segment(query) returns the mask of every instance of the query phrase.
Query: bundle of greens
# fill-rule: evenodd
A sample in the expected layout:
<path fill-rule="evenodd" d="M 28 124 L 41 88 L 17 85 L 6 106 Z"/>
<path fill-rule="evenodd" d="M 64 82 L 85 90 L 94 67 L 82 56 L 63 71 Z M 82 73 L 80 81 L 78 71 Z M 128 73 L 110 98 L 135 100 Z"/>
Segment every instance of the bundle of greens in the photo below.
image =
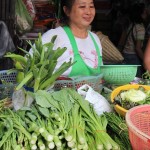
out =
<path fill-rule="evenodd" d="M 10 109 L 5 109 L 0 115 L 0 121 L 1 129 L 6 132 L 0 132 L 0 149 L 4 150 L 19 149 L 34 150 L 38 149 L 43 150 L 49 149 L 68 150 L 89 150 L 101 150 L 105 149 L 109 150 L 112 149 L 119 150 L 120 146 L 110 137 L 106 131 L 107 121 L 105 115 L 99 116 L 96 114 L 91 106 L 88 101 L 84 100 L 75 90 L 65 88 L 59 91 L 51 93 L 41 90 L 39 90 L 33 94 L 35 101 L 31 107 L 25 107 L 15 112 Z"/>
<path fill-rule="evenodd" d="M 71 60 L 68 62 L 64 62 L 56 71 L 55 66 L 56 68 L 58 58 L 66 51 L 66 48 L 60 48 L 60 47 L 55 50 L 53 50 L 54 44 L 54 42 L 57 37 L 58 36 L 53 36 L 53 37 L 49 43 L 43 44 L 42 43 L 41 35 L 39 33 L 39 37 L 36 41 L 35 39 L 35 45 L 31 45 L 33 44 L 29 41 L 27 41 L 30 46 L 31 46 L 33 53 L 31 54 L 27 51 L 21 48 L 19 48 L 20 50 L 24 52 L 25 56 L 20 55 L 18 54 L 10 53 L 10 52 L 5 55 L 5 57 L 11 58 L 14 62 L 14 64 L 15 68 L 11 71 L 17 70 L 17 81 L 19 84 L 16 88 L 16 90 L 18 90 L 23 86 L 31 87 L 36 91 L 39 89 L 47 89 L 47 88 L 52 86 L 57 78 L 67 70 L 72 64 Z"/>
<path fill-rule="evenodd" d="M 121 150 L 130 150 L 132 149 L 131 146 L 129 139 L 128 128 L 126 123 L 123 117 L 122 117 L 118 115 L 115 114 L 117 113 L 109 113 L 105 112 L 104 114 L 108 121 L 108 124 L 107 129 L 111 132 L 110 136 L 120 145 Z"/>

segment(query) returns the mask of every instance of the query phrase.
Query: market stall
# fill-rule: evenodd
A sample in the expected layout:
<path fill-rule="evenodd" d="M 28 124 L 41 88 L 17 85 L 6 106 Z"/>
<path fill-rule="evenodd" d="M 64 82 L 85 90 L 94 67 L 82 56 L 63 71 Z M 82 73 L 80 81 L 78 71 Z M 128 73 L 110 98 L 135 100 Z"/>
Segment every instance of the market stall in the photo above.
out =
<path fill-rule="evenodd" d="M 116 149 L 127 150 L 131 149 L 138 150 L 133 141 L 140 142 L 142 143 L 140 149 L 144 147 L 149 148 L 149 122 L 149 105 L 147 105 L 147 111 L 143 113 L 146 114 L 144 119 L 146 123 L 143 128 L 147 131 L 143 131 L 141 126 L 137 129 L 144 133 L 143 135 L 135 135 L 136 131 L 132 130 L 127 120 L 125 120 L 125 114 L 129 110 L 123 107 L 122 101 L 127 99 L 124 94 L 124 99 L 116 100 L 116 96 L 120 96 L 120 91 L 128 92 L 129 89 L 135 88 L 136 93 L 139 87 L 145 87 L 146 91 L 143 91 L 143 95 L 145 94 L 146 101 L 143 97 L 141 104 L 140 95 L 134 94 L 133 98 L 131 93 L 126 95 L 131 96 L 136 103 L 136 105 L 147 104 L 149 103 L 149 94 L 147 97 L 145 93 L 149 93 L 149 86 L 138 85 L 141 83 L 134 85 L 135 81 L 131 82 L 135 78 L 137 66 L 124 66 L 117 68 L 121 66 L 114 66 L 114 67 L 107 65 L 102 67 L 102 75 L 89 78 L 83 77 L 79 79 L 69 80 L 65 78 L 59 78 L 64 71 L 72 65 L 71 61 L 62 65 L 59 69 L 54 72 L 56 60 L 65 52 L 64 48 L 53 51 L 53 44 L 56 37 L 48 44 L 42 45 L 40 36 L 35 42 L 35 47 L 32 55 L 25 50 L 21 49 L 25 54 L 25 57 L 19 54 L 9 53 L 4 56 L 13 59 L 15 66 L 13 69 L 1 72 L 2 87 L 4 87 L 2 94 L 12 86 L 11 90 L 1 98 L 0 105 L 0 126 L 1 130 L 0 135 L 0 149 L 4 150 L 19 149 L 29 149 L 33 150 L 38 149 L 42 150 L 47 149 L 60 149 L 64 150 L 69 149 L 87 149 L 91 150 Z M 50 49 L 48 51 L 44 51 L 44 46 Z M 126 84 L 130 84 L 122 87 L 127 87 L 126 89 L 121 87 Z M 131 78 L 128 77 L 132 71 Z M 126 109 L 125 113 L 122 114 L 123 110 Z M 131 119 L 129 114 L 127 119 Z M 135 100 L 138 96 L 139 101 Z M 33 49 L 32 43 L 29 43 Z M 143 136 L 145 141 L 143 143 Z M 138 140 L 134 139 L 135 136 Z M 144 74 L 148 77 L 148 74 Z"/>
<path fill-rule="evenodd" d="M 122 64 L 123 58 L 122 54 L 114 45 L 107 36 L 98 31 L 97 34 L 101 42 L 102 48 L 103 61 L 99 60 L 97 69 L 98 73 L 94 73 L 87 76 L 83 75 L 71 76 L 64 76 L 63 73 L 75 64 L 71 59 L 65 61 L 59 66 L 57 66 L 59 58 L 65 53 L 67 48 L 59 46 L 56 50 L 55 44 L 57 37 L 55 34 L 50 41 L 44 44 L 42 42 L 42 34 L 51 22 L 60 17 L 52 15 L 54 10 L 52 1 L 42 1 L 34 0 L 34 5 L 39 11 L 35 14 L 34 7 L 29 7 L 29 1 L 23 0 L 31 15 L 29 20 L 33 19 L 32 25 L 34 30 L 25 30 L 28 31 L 38 31 L 36 32 L 27 33 L 20 29 L 19 40 L 26 42 L 31 49 L 30 51 L 24 46 L 18 47 L 19 53 L 11 52 L 6 53 L 4 57 L 12 60 L 13 64 L 13 68 L 0 71 L 0 132 L 0 150 L 45 150 L 49 149 L 60 150 L 150 150 L 150 85 L 150 76 L 149 72 L 145 72 L 141 78 L 136 77 L 138 65 L 126 65 Z M 83 71 L 78 65 L 76 69 Z M 52 12 L 49 14 L 50 7 Z M 100 51 L 94 52 L 91 53 L 97 53 Z M 96 57 L 101 57 L 101 54 Z"/>

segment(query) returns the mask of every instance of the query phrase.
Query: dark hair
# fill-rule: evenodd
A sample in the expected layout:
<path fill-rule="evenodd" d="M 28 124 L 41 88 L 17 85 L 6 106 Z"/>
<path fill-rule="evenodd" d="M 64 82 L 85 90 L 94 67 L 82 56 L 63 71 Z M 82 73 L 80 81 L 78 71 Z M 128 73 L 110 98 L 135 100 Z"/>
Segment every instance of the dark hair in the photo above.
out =
<path fill-rule="evenodd" d="M 61 22 L 65 25 L 69 25 L 69 20 L 68 16 L 64 13 L 63 7 L 65 6 L 68 10 L 70 12 L 72 8 L 72 7 L 76 0 L 60 0 L 61 2 Z M 95 0 L 92 1 L 94 2 Z"/>
<path fill-rule="evenodd" d="M 69 20 L 68 16 L 64 13 L 63 7 L 65 6 L 68 10 L 70 12 L 75 1 L 76 0 L 61 0 L 61 21 L 64 25 L 68 25 L 69 24 Z"/>
<path fill-rule="evenodd" d="M 137 3 L 133 5 L 132 5 L 130 9 L 130 16 L 131 22 L 136 23 L 143 23 L 144 21 L 142 17 L 142 15 L 145 9 L 145 4 L 143 3 Z"/>

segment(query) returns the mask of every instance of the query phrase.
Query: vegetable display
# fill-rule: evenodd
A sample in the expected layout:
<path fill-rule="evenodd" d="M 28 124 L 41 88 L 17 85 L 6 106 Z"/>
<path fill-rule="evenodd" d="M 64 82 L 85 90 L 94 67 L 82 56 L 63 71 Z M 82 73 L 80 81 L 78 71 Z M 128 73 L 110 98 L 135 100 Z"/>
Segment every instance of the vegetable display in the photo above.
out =
<path fill-rule="evenodd" d="M 146 104 L 150 104 L 150 90 L 145 90 L 144 87 L 140 86 L 139 87 L 138 89 L 134 89 L 124 90 L 120 91 L 120 92 L 115 98 L 114 103 L 118 104 L 124 108 L 128 110 L 129 109 L 139 105 Z"/>
<path fill-rule="evenodd" d="M 35 100 L 31 107 L 23 107 L 19 111 L 14 111 L 8 108 L 3 109 L 0 113 L 0 120 L 1 130 L 6 132 L 0 132 L 0 150 L 10 150 L 12 149 L 19 150 L 25 149 L 26 150 L 37 150 L 35 149 L 44 150 L 48 149 L 67 150 L 76 150 L 80 149 L 85 150 L 101 150 L 105 149 L 110 150 L 110 149 L 119 150 L 120 146 L 108 135 L 106 128 L 107 124 L 107 120 L 104 115 L 98 116 L 95 112 L 91 106 L 88 101 L 84 100 L 76 91 L 72 89 L 65 88 L 61 90 L 56 92 L 50 93 L 43 90 L 39 90 L 33 94 Z"/>
<path fill-rule="evenodd" d="M 12 53 L 8 53 L 4 56 L 11 58 L 14 63 L 14 69 L 9 70 L 10 72 L 17 71 L 17 78 L 16 76 L 17 84 L 11 100 L 7 98 L 0 101 L 0 150 L 46 150 L 50 149 L 59 150 L 125 150 L 125 148 L 131 150 L 126 124 L 124 122 L 121 117 L 117 116 L 113 113 L 105 113 L 101 115 L 97 115 L 92 105 L 73 89 L 69 88 L 64 88 L 58 91 L 49 90 L 54 84 L 55 80 L 63 74 L 73 64 L 71 58 L 69 62 L 64 62 L 57 70 L 56 68 L 58 59 L 67 49 L 58 47 L 55 51 L 54 48 L 54 43 L 57 37 L 58 36 L 54 36 L 49 43 L 43 44 L 42 43 L 41 35 L 39 33 L 39 38 L 36 40 L 34 45 L 29 41 L 27 41 L 31 47 L 33 52 L 31 53 L 21 48 L 19 48 L 24 54 L 24 56 Z M 123 91 L 115 98 L 115 102 L 128 109 L 136 105 L 148 103 L 150 104 L 150 92 L 140 87 L 140 88 L 136 90 L 134 89 Z M 109 99 L 112 91 L 106 88 L 101 92 Z M 33 92 L 24 90 L 26 88 L 32 88 Z M 111 128 L 110 135 L 108 134 Z M 22 100 L 20 96 L 20 95 L 22 95 Z"/>
<path fill-rule="evenodd" d="M 28 40 L 28 44 L 31 46 L 33 53 L 31 54 L 27 51 L 21 48 L 18 49 L 22 50 L 25 54 L 25 56 L 19 55 L 20 54 L 8 53 L 4 56 L 7 57 L 11 58 L 14 62 L 15 69 L 13 69 L 18 71 L 17 78 L 16 78 L 18 83 L 19 83 L 17 87 L 16 86 L 16 90 L 18 90 L 23 86 L 31 87 L 36 91 L 39 89 L 44 90 L 42 89 L 46 89 L 52 86 L 53 85 L 55 80 L 62 74 L 73 64 L 71 61 L 71 60 L 68 62 L 64 62 L 56 71 L 55 66 L 56 68 L 58 58 L 66 51 L 66 47 L 62 48 L 59 47 L 55 50 L 53 50 L 55 40 L 57 37 L 58 36 L 53 36 L 50 42 L 45 44 L 42 44 L 42 41 L 41 36 L 39 33 L 39 37 L 36 41 L 35 39 L 35 45 L 31 45 L 33 44 L 29 41 Z"/>

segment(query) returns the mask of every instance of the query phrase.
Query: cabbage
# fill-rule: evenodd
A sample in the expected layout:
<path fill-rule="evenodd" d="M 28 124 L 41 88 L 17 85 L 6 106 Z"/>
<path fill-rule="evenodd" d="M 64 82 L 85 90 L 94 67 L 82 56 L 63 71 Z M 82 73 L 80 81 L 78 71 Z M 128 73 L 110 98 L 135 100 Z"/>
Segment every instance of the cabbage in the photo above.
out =
<path fill-rule="evenodd" d="M 130 90 L 122 92 L 120 95 L 121 98 L 124 102 L 124 100 L 134 102 L 140 102 L 145 100 L 147 96 L 146 93 L 143 92 L 143 91 L 135 89 L 130 89 Z"/>

